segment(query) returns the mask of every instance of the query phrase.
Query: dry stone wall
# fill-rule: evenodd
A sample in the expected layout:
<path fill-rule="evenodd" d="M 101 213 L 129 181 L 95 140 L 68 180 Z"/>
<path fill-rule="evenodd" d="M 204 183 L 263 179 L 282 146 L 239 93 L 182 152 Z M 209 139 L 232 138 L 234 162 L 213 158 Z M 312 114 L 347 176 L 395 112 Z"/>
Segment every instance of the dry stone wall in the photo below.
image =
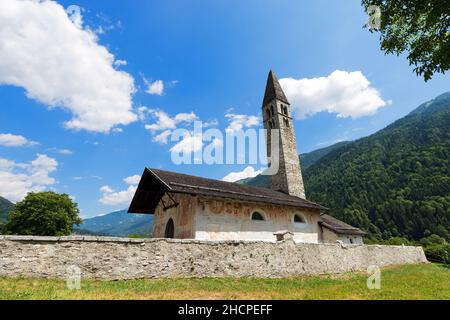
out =
<path fill-rule="evenodd" d="M 175 277 L 266 277 L 272 278 L 331 273 L 340 273 L 366 270 L 369 265 L 376 265 L 380 267 L 389 265 L 426 263 L 426 259 L 422 247 L 363 245 L 344 246 L 336 244 L 296 244 L 289 240 L 277 243 L 232 241 L 212 242 L 193 240 L 141 239 L 95 237 L 56 237 L 0 236 L 0 277 L 66 278 L 69 272 L 73 272 L 73 267 L 79 268 L 82 278 L 111 280 L 126 279 Z"/>

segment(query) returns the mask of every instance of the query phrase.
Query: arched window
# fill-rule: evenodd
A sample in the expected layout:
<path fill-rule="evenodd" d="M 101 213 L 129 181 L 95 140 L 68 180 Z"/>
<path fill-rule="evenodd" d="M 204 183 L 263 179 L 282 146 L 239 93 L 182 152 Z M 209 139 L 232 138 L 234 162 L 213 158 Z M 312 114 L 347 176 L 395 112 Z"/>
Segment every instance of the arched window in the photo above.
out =
<path fill-rule="evenodd" d="M 288 115 L 288 111 L 287 106 L 284 106 L 283 109 L 283 113 L 286 115 Z"/>
<path fill-rule="evenodd" d="M 274 106 L 271 106 L 271 112 L 272 116 L 276 114 L 275 113 Z"/>
<path fill-rule="evenodd" d="M 174 237 L 174 223 L 172 218 L 171 217 L 167 223 L 165 231 L 165 238 L 173 239 Z"/>
<path fill-rule="evenodd" d="M 251 220 L 256 221 L 265 221 L 265 219 L 262 213 L 261 213 L 257 211 L 253 212 L 251 216 Z"/>
<path fill-rule="evenodd" d="M 289 124 L 289 120 L 287 118 L 283 118 L 285 126 L 287 127 L 291 126 Z"/>
<path fill-rule="evenodd" d="M 304 215 L 300 214 L 301 213 L 297 213 L 293 215 L 293 222 L 295 226 L 299 227 L 303 227 L 307 225 L 307 221 Z"/>

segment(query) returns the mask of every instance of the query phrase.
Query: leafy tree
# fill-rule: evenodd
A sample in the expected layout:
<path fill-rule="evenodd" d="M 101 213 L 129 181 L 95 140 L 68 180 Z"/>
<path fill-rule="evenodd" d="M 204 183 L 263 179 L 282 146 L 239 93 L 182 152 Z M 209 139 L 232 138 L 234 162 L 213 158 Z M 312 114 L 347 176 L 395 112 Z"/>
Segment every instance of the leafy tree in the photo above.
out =
<path fill-rule="evenodd" d="M 362 0 L 362 4 L 368 13 L 375 14 L 376 12 L 370 10 L 372 6 L 376 6 L 380 9 L 379 26 L 370 25 L 370 32 L 380 32 L 381 49 L 387 54 L 400 54 L 407 52 L 410 65 L 415 65 L 414 70 L 416 74 L 424 77 L 425 81 L 430 80 L 435 72 L 444 73 L 450 68 L 450 34 L 449 30 L 450 24 L 450 5 L 448 0 Z"/>
<path fill-rule="evenodd" d="M 23 201 L 17 203 L 10 216 L 10 221 L 5 225 L 6 233 L 10 234 L 25 235 L 48 236 L 61 236 L 70 235 L 74 224 L 79 225 L 83 221 L 78 217 L 79 211 L 77 204 L 73 202 L 67 194 L 59 194 L 52 192 L 42 192 L 40 193 L 29 193 Z"/>

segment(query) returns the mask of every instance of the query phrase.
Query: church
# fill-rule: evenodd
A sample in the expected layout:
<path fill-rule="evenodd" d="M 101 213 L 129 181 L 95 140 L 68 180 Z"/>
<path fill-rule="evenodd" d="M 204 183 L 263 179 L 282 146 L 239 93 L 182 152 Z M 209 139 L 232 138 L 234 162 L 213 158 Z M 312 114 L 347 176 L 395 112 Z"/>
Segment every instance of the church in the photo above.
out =
<path fill-rule="evenodd" d="M 290 104 L 283 91 L 274 73 L 269 71 L 262 109 L 264 128 L 268 132 L 266 141 L 269 158 L 271 147 L 271 129 L 279 129 L 278 154 L 279 163 L 277 173 L 270 176 L 271 182 L 270 189 L 227 182 L 149 168 L 145 169 L 128 211 L 130 213 L 151 214 L 155 215 L 152 237 L 159 238 L 192 239 L 212 241 L 225 240 L 274 241 L 290 238 L 299 243 L 329 243 L 362 244 L 363 231 L 347 224 L 327 214 L 329 209 L 306 199 Z"/>

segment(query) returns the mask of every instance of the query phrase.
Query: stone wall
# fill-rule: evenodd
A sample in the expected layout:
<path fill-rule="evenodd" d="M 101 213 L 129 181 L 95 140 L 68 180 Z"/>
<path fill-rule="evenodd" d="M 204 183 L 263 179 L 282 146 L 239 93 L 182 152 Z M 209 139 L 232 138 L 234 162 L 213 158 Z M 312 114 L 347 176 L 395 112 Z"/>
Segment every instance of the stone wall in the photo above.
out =
<path fill-rule="evenodd" d="M 352 271 L 364 271 L 370 265 L 382 266 L 401 264 L 426 263 L 422 247 L 388 246 L 343 246 L 332 244 L 296 244 L 290 241 L 276 243 L 231 241 L 211 242 L 192 240 L 142 239 L 82 237 L 84 236 L 55 238 L 47 237 L 34 237 L 0 236 L 0 277 L 23 277 L 66 278 L 69 272 L 73 272 L 73 266 L 79 267 L 83 278 L 112 280 L 123 279 L 177 277 L 282 277 L 331 273 L 340 273 Z"/>

